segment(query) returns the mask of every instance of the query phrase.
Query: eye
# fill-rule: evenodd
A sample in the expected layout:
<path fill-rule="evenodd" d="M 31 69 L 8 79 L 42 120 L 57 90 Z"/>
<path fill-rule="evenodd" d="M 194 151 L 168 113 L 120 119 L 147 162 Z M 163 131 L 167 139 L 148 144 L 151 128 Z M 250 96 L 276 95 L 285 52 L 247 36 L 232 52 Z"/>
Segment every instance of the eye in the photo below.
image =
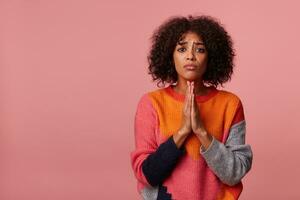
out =
<path fill-rule="evenodd" d="M 185 50 L 185 48 L 183 47 L 181 47 L 176 50 L 179 52 L 184 52 Z"/>
<path fill-rule="evenodd" d="M 195 51 L 202 53 L 206 52 L 205 51 L 205 49 L 203 48 L 197 48 L 197 50 Z"/>

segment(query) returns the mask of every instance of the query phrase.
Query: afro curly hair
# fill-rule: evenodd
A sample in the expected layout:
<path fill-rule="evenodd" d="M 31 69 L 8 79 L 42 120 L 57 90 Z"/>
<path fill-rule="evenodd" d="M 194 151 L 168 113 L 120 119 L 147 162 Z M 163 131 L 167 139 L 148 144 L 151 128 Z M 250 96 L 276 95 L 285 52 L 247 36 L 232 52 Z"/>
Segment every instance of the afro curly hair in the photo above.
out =
<path fill-rule="evenodd" d="M 160 87 L 164 87 L 166 83 L 172 84 L 177 82 L 178 76 L 174 64 L 173 53 L 177 43 L 186 32 L 193 32 L 202 38 L 205 47 L 208 53 L 208 61 L 206 70 L 202 77 L 203 83 L 216 87 L 220 84 L 223 88 L 223 83 L 230 81 L 234 65 L 233 60 L 235 53 L 233 47 L 233 43 L 231 38 L 218 20 L 210 16 L 200 15 L 202 16 L 194 16 L 190 15 L 187 17 L 178 16 L 172 17 L 167 20 L 155 30 L 151 38 L 152 43 L 149 54 L 147 57 L 149 65 L 148 67 L 149 73 L 152 77 L 153 81 L 158 81 L 157 86 Z"/>

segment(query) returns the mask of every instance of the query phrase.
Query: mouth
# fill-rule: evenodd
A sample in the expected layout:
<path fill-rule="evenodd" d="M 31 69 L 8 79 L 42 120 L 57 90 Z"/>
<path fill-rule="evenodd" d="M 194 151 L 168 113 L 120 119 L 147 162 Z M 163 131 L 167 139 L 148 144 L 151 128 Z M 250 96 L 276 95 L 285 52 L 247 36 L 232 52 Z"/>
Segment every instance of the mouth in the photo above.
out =
<path fill-rule="evenodd" d="M 184 68 L 188 70 L 195 70 L 196 69 L 196 65 L 190 64 L 186 64 L 188 65 L 184 65 Z"/>

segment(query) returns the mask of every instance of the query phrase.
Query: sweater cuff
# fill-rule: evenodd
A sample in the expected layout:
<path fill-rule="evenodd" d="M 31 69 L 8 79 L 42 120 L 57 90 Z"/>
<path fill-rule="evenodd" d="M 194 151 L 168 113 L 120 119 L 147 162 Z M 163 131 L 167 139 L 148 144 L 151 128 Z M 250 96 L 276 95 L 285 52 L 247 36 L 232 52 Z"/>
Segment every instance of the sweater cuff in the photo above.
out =
<path fill-rule="evenodd" d="M 179 148 L 177 147 L 173 138 L 173 136 L 170 136 L 165 142 L 161 144 L 159 148 L 157 149 L 156 154 L 159 155 L 157 158 L 161 158 L 161 162 L 163 160 L 164 162 L 169 164 L 177 162 L 178 159 L 184 154 L 185 150 L 184 145 L 183 145 Z"/>
<path fill-rule="evenodd" d="M 218 148 L 218 142 L 215 138 L 215 137 L 212 136 L 212 138 L 213 138 L 211 143 L 207 149 L 204 148 L 202 144 L 200 147 L 200 152 L 205 158 L 210 157 L 215 154 Z"/>
<path fill-rule="evenodd" d="M 185 152 L 185 148 L 183 144 L 179 149 L 177 146 L 174 140 L 173 135 L 165 142 L 170 143 L 169 146 L 170 144 L 170 148 L 174 149 L 174 153 L 177 154 L 181 155 Z"/>
<path fill-rule="evenodd" d="M 175 143 L 172 136 L 168 139 L 168 140 L 161 144 L 155 152 L 151 154 L 146 158 L 142 164 L 142 169 L 145 176 L 147 180 L 150 185 L 155 186 L 161 183 L 164 179 L 168 177 L 171 172 L 175 167 L 179 159 L 184 153 L 184 147 L 178 148 Z"/>

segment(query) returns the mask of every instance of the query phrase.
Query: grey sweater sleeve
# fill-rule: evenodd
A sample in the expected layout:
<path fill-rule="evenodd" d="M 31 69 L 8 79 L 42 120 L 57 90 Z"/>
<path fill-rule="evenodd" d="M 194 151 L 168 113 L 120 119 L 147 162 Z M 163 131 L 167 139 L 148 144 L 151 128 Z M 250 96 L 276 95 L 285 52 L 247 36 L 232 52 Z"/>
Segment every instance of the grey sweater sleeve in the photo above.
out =
<path fill-rule="evenodd" d="M 205 151 L 201 145 L 200 152 L 206 161 L 209 167 L 222 182 L 228 185 L 232 186 L 240 182 L 241 180 L 251 168 L 253 155 L 250 145 L 245 145 L 245 139 L 246 125 L 244 120 L 236 124 L 231 127 L 228 138 L 225 144 L 222 143 L 213 137 L 213 141 Z"/>

